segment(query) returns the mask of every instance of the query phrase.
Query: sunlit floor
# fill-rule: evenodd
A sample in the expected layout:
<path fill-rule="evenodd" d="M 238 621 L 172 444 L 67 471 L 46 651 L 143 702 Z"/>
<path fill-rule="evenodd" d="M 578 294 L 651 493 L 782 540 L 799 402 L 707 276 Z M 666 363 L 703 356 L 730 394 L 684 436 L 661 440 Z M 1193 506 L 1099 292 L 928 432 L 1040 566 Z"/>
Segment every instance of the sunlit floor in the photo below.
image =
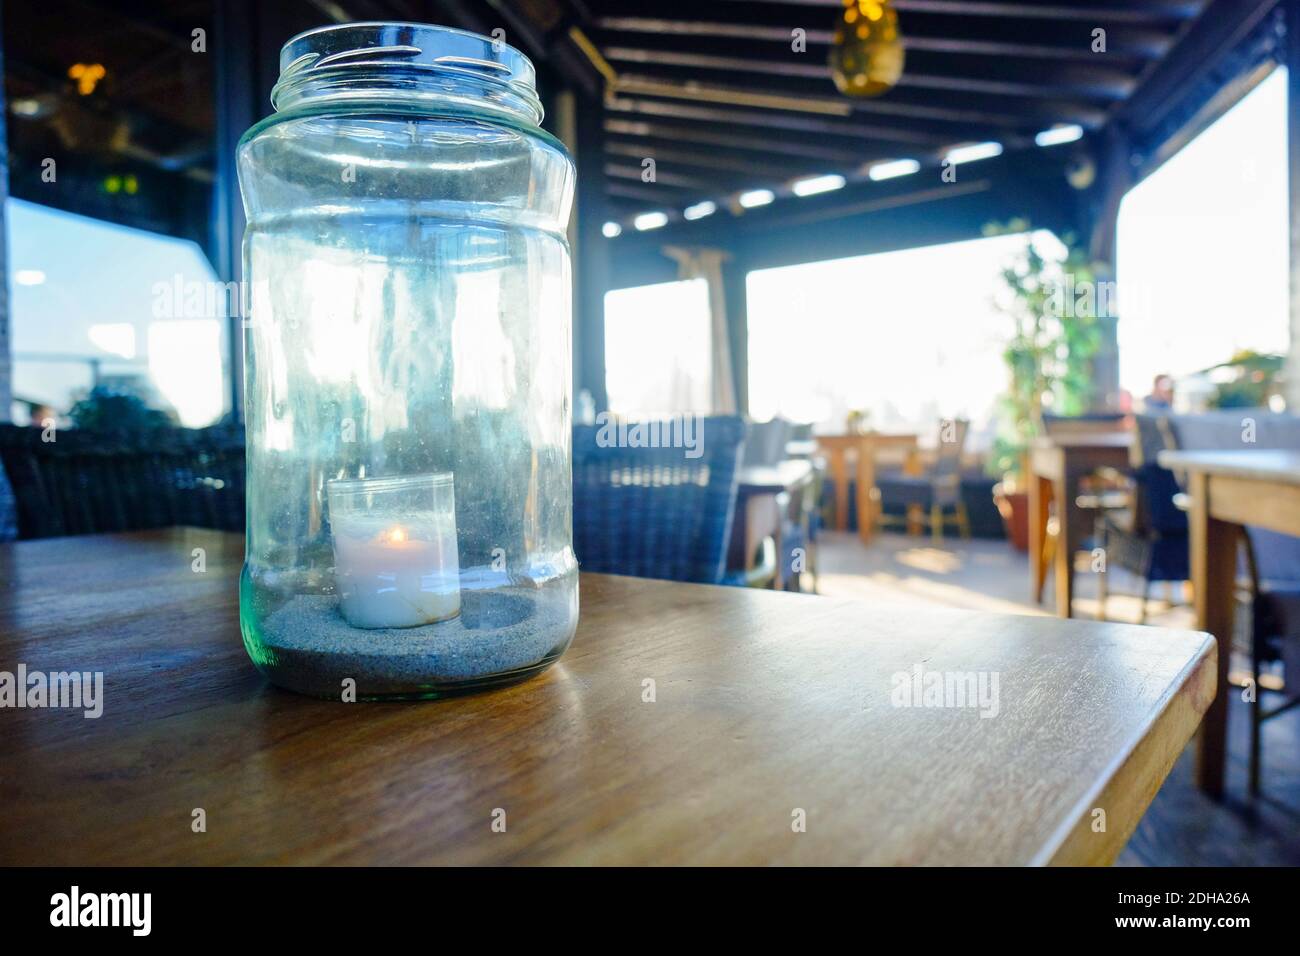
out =
<path fill-rule="evenodd" d="M 1013 550 L 1006 541 L 970 540 L 947 536 L 937 548 L 928 537 L 888 533 L 877 534 L 865 548 L 854 533 L 823 532 L 818 542 L 818 591 L 826 595 L 924 603 L 1003 613 L 1054 615 L 1053 581 L 1049 575 L 1041 606 L 1031 601 L 1027 556 Z M 1191 627 L 1194 618 L 1179 585 L 1153 584 L 1146 623 L 1172 627 Z M 1137 623 L 1140 613 L 1137 579 L 1118 569 L 1111 574 L 1107 604 L 1107 620 Z M 1076 574 L 1074 616 L 1095 619 L 1098 609 L 1096 576 L 1089 571 L 1084 554 Z"/>
<path fill-rule="evenodd" d="M 1179 760 L 1118 861 L 1122 865 L 1300 865 L 1300 707 L 1265 724 L 1263 734 L 1263 795 L 1251 801 L 1247 789 L 1248 706 L 1235 693 L 1231 699 L 1228 792 L 1222 803 L 1209 799 L 1193 786 L 1193 754 L 1190 746 Z M 867 547 L 852 533 L 821 532 L 817 557 L 819 593 L 894 603 L 902 601 L 1003 613 L 1053 615 L 1052 581 L 1049 575 L 1042 606 L 1030 601 L 1027 557 L 1015 551 L 1004 541 L 946 539 L 938 548 L 927 538 L 888 533 L 876 535 Z M 1185 628 L 1193 626 L 1193 614 L 1180 587 L 1156 584 L 1148 607 L 1147 624 Z M 1107 619 L 1137 623 L 1140 609 L 1137 580 L 1117 570 L 1111 574 Z M 1076 578 L 1074 616 L 1093 619 L 1097 612 L 1097 578 L 1080 563 Z"/>

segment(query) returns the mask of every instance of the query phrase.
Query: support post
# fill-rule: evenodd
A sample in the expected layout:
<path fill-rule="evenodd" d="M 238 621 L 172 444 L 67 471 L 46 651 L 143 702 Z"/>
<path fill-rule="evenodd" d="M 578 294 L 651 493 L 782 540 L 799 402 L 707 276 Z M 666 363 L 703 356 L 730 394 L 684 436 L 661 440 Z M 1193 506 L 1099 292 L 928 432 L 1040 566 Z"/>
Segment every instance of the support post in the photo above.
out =
<path fill-rule="evenodd" d="M 7 253 L 7 227 L 5 215 L 9 176 L 7 138 L 7 107 L 2 83 L 0 86 L 0 422 L 9 422 L 11 414 L 12 389 L 11 325 Z M 4 75 L 3 53 L 0 49 L 0 76 Z"/>
<path fill-rule="evenodd" d="M 731 255 L 722 264 L 722 278 L 725 297 L 726 320 L 730 343 L 731 367 L 731 376 L 735 394 L 735 408 L 738 415 L 749 415 L 747 282 L 748 269 L 743 260 L 736 255 Z"/>
<path fill-rule="evenodd" d="M 604 298 L 609 285 L 609 242 L 601 233 L 607 214 L 604 190 L 602 112 L 599 102 L 575 91 L 568 91 L 559 97 L 560 116 L 557 122 L 563 137 L 567 126 L 572 140 L 565 140 L 577 168 L 576 198 L 571 236 L 574 265 L 574 293 L 573 364 L 575 396 L 582 388 L 591 393 L 597 412 L 609 410 L 605 376 L 605 333 Z"/>
<path fill-rule="evenodd" d="M 1287 72 L 1287 165 L 1289 173 L 1288 202 L 1289 246 L 1289 347 L 1284 371 L 1287 407 L 1292 413 L 1300 412 L 1300 0 L 1285 0 L 1286 34 L 1284 56 Z"/>
<path fill-rule="evenodd" d="M 1116 240 L 1119 209 L 1124 196 L 1132 184 L 1129 144 L 1119 131 L 1108 128 L 1098 142 L 1098 178 L 1088 202 L 1089 234 L 1084 236 L 1097 283 L 1114 283 L 1116 279 Z M 1094 411 L 1115 411 L 1120 405 L 1118 330 L 1119 316 L 1113 313 L 1109 305 L 1096 319 L 1100 334 L 1099 347 L 1092 360 L 1093 393 L 1090 403 Z M 1099 288 L 1093 298 L 1099 307 L 1104 303 L 1114 303 L 1115 296 L 1101 295 Z M 1124 290 L 1119 289 L 1119 302 L 1123 302 Z"/>
<path fill-rule="evenodd" d="M 211 51 L 216 58 L 214 66 L 215 96 L 215 178 L 212 194 L 211 226 L 207 252 L 222 283 L 242 282 L 242 244 L 245 222 L 235 160 L 238 141 L 253 124 L 271 113 L 270 93 L 279 74 L 279 47 L 294 34 L 317 23 L 318 18 L 309 7 L 262 3 L 257 0 L 224 0 L 214 5 Z M 229 357 L 231 381 L 232 420 L 243 421 L 243 330 L 241 302 L 228 302 Z"/>
<path fill-rule="evenodd" d="M 212 44 L 215 85 L 215 180 L 213 184 L 209 256 L 222 283 L 241 283 L 243 278 L 241 246 L 245 223 L 235 163 L 235 150 L 240 137 L 256 119 L 255 90 L 256 57 L 253 52 L 253 7 L 247 0 L 232 0 L 215 5 Z M 239 293 L 227 300 L 231 419 L 237 422 L 243 420 L 243 331 Z"/>

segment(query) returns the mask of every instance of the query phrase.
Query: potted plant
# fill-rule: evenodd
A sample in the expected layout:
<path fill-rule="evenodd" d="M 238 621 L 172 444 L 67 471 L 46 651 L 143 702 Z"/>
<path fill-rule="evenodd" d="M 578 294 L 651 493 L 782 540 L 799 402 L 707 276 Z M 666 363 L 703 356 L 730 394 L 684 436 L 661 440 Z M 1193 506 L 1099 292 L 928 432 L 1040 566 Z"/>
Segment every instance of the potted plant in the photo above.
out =
<path fill-rule="evenodd" d="M 1091 362 L 1099 343 L 1096 315 L 1099 299 L 1094 270 L 1086 254 L 1069 234 L 1054 242 L 1044 234 L 1034 234 L 1025 220 L 1014 220 L 1004 225 L 985 228 L 985 235 L 1024 234 L 1024 243 L 1013 260 L 1001 272 L 1005 292 L 994 299 L 995 306 L 1012 320 L 1012 333 L 1003 354 L 1009 377 L 1008 388 L 1000 404 L 996 437 L 988 462 L 989 473 L 1002 477 L 993 494 L 1014 547 L 1028 551 L 1028 497 L 1025 482 L 1025 461 L 1030 443 L 1037 437 L 1044 409 L 1060 415 L 1080 414 L 1089 406 L 1092 385 Z M 1066 300 L 1079 291 L 1079 302 Z"/>
<path fill-rule="evenodd" d="M 1261 353 L 1251 350 L 1243 350 L 1235 353 L 1229 361 L 1204 370 L 1203 374 L 1216 386 L 1209 402 L 1210 408 L 1257 408 L 1272 407 L 1280 400 L 1281 388 L 1279 377 L 1285 363 L 1284 356 Z"/>

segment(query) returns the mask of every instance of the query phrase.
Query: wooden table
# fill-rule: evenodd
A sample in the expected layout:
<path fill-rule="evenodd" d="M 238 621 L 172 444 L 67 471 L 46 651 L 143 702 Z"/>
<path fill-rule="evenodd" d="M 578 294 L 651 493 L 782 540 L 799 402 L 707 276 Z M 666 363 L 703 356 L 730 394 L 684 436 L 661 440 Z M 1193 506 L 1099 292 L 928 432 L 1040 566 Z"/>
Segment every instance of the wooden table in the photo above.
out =
<path fill-rule="evenodd" d="M 786 575 L 781 536 L 782 517 L 785 503 L 782 496 L 813 480 L 814 470 L 810 460 L 784 460 L 773 466 L 750 466 L 739 469 L 736 511 L 730 544 L 728 566 L 735 569 L 748 569 L 761 541 L 770 536 L 774 540 L 778 557 L 773 588 L 782 589 Z"/>
<path fill-rule="evenodd" d="M 839 435 L 820 435 L 815 438 L 819 449 L 826 458 L 829 476 L 834 486 L 836 529 L 842 531 L 848 528 L 849 472 L 848 458 L 852 455 L 856 461 L 856 509 L 860 539 L 865 543 L 870 541 L 874 528 L 876 513 L 876 457 L 879 450 L 894 448 L 914 452 L 917 445 L 917 434 L 893 434 L 871 432 L 863 434 Z"/>
<path fill-rule="evenodd" d="M 1065 435 L 1038 439 L 1029 450 L 1029 560 L 1031 593 L 1035 602 L 1041 602 L 1046 573 L 1044 554 L 1050 501 L 1057 501 L 1059 533 L 1054 556 L 1055 598 L 1057 616 L 1064 618 L 1072 617 L 1074 555 L 1079 543 L 1088 532 L 1087 523 L 1092 513 L 1078 507 L 1079 480 L 1102 467 L 1124 468 L 1128 465 L 1134 436 L 1131 432 L 1108 432 L 1091 434 Z"/>
<path fill-rule="evenodd" d="M 249 664 L 239 640 L 235 594 L 242 542 L 230 534 L 178 529 L 130 535 L 28 542 L 0 547 L 0 670 L 103 670 L 106 690 L 102 718 L 86 720 L 78 710 L 0 709 L 0 864 L 504 863 L 509 864 L 962 864 L 1105 863 L 1115 858 L 1207 707 L 1214 692 L 1215 644 L 1205 635 L 1123 625 L 877 605 L 839 599 L 590 575 L 581 580 L 581 621 L 575 643 L 559 663 L 534 680 L 482 695 L 425 703 L 340 703 L 305 698 L 270 687 Z M 926 669 L 999 673 L 999 715 L 983 719 L 977 709 L 891 707 L 892 675 Z M 198 808 L 206 814 L 206 833 L 191 830 Z M 1097 807 L 1106 813 L 1105 832 L 1092 831 Z M 491 829 L 496 810 L 505 811 L 506 832 Z M 201 548 L 207 570 L 191 570 Z"/>
<path fill-rule="evenodd" d="M 1219 451 L 1162 451 L 1157 458 L 1162 466 L 1188 475 L 1191 566 L 1197 626 L 1217 637 L 1221 650 L 1218 662 L 1218 694 L 1207 715 L 1198 740 L 1197 782 L 1204 791 L 1217 796 L 1223 793 L 1226 759 L 1229 682 L 1229 652 L 1234 618 L 1238 545 L 1243 525 L 1249 525 L 1300 537 L 1300 451 L 1250 450 Z"/>

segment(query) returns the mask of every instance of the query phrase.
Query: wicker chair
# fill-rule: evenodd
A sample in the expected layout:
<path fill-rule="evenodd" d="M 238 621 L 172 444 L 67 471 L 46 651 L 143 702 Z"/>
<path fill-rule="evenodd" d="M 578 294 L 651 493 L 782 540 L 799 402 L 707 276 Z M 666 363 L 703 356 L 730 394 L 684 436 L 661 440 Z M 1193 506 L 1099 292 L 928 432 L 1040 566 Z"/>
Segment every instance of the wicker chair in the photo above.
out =
<path fill-rule="evenodd" d="M 243 431 L 237 428 L 184 429 L 166 428 L 128 436 L 72 428 L 59 431 L 54 441 L 44 441 L 41 428 L 0 425 L 0 463 L 8 478 L 15 500 L 19 539 L 128 531 L 172 525 L 190 525 L 234 531 L 243 530 L 245 493 Z"/>
<path fill-rule="evenodd" d="M 643 577 L 710 583 L 723 583 L 737 489 L 737 470 L 744 443 L 745 425 L 738 417 L 715 417 L 702 420 L 700 456 L 691 458 L 682 447 L 618 447 L 607 439 L 604 426 L 578 425 L 573 431 L 574 549 L 583 570 Z"/>

